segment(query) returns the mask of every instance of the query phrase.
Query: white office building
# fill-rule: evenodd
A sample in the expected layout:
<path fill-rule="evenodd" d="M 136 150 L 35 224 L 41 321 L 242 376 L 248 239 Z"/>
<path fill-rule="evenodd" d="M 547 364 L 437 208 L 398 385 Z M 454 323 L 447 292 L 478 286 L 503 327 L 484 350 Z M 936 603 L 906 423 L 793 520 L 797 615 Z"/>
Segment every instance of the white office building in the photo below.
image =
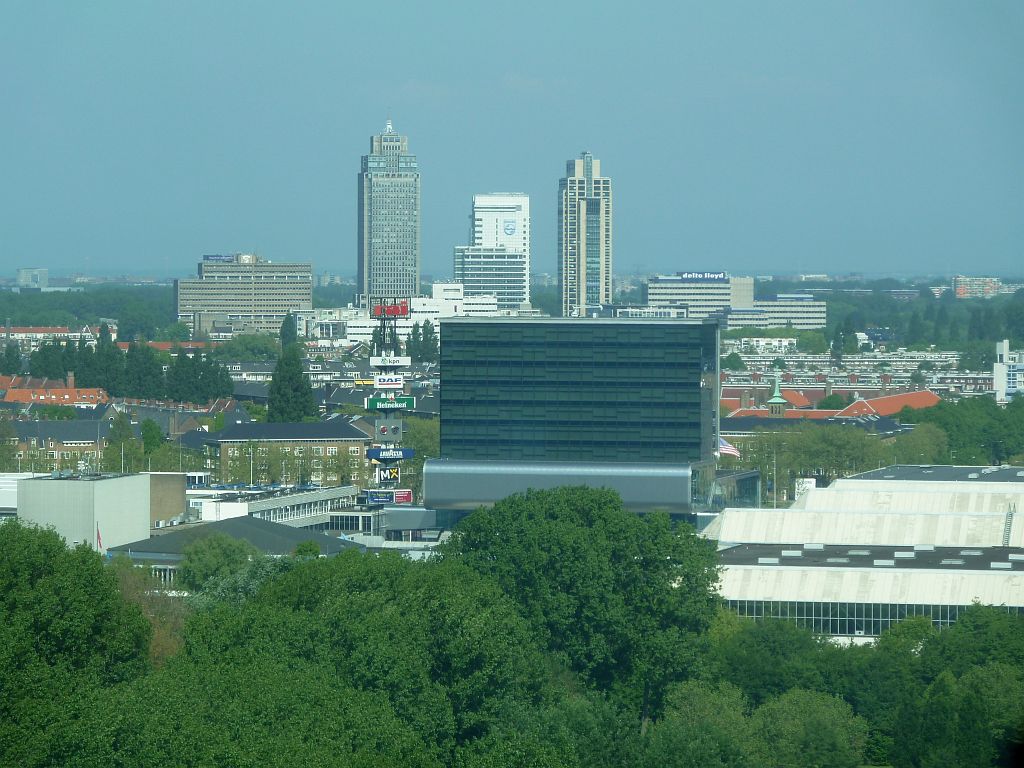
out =
<path fill-rule="evenodd" d="M 511 251 L 504 247 L 480 246 L 456 246 L 454 256 L 454 279 L 463 285 L 466 297 L 494 295 L 499 309 L 516 310 L 529 301 L 529 263 L 527 254 Z"/>
<path fill-rule="evenodd" d="M 747 276 L 732 276 L 725 272 L 696 271 L 651 277 L 648 283 L 648 304 L 653 307 L 685 307 L 688 318 L 702 318 L 713 316 L 727 317 L 726 329 L 747 327 L 766 328 L 790 327 L 799 330 L 819 329 L 826 327 L 826 303 L 806 293 L 781 294 L 772 299 L 754 299 L 754 278 Z"/>
<path fill-rule="evenodd" d="M 754 309 L 754 281 L 752 277 L 734 277 L 725 272 L 696 271 L 692 272 L 680 272 L 674 275 L 657 275 L 648 280 L 648 305 L 653 306 L 686 306 L 688 317 L 701 319 L 724 312 L 730 308 Z"/>
<path fill-rule="evenodd" d="M 997 341 L 996 360 L 993 366 L 993 386 L 996 396 L 996 401 L 1001 404 L 1006 403 L 1016 395 L 1024 391 L 1024 351 L 1011 351 L 1008 340 Z"/>

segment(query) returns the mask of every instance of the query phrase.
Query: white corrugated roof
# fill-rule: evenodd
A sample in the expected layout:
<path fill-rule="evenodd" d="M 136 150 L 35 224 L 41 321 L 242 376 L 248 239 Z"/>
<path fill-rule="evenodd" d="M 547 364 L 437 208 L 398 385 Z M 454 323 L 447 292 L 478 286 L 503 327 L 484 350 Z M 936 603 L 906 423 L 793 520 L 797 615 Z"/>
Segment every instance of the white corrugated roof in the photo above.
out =
<path fill-rule="evenodd" d="M 720 590 L 722 597 L 728 600 L 751 600 L 825 602 L 887 603 L 942 605 L 969 605 L 974 602 L 992 605 L 1024 606 L 1024 572 L 907 570 L 875 568 L 824 568 L 818 567 L 735 565 L 722 567 Z"/>
<path fill-rule="evenodd" d="M 920 512 L 854 511 L 832 511 L 760 508 L 730 508 L 723 511 L 703 532 L 706 537 L 725 543 L 802 544 L 807 543 L 863 545 L 909 545 L 993 547 L 1003 545 L 1005 514 L 941 514 Z M 1015 516 L 1009 546 L 1024 546 L 1024 514 Z"/>

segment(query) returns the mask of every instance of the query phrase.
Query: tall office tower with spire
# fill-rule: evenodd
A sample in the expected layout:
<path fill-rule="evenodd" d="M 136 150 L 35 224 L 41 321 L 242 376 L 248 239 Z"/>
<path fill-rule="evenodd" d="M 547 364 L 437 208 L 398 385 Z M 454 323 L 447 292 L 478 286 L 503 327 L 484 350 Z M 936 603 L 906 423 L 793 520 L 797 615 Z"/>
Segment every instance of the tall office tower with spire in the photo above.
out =
<path fill-rule="evenodd" d="M 396 133 L 389 119 L 383 134 L 371 136 L 371 152 L 362 158 L 359 179 L 357 289 L 370 298 L 411 297 L 419 294 L 421 240 L 420 219 L 420 175 L 416 156 L 408 153 L 408 137 Z"/>
<path fill-rule="evenodd" d="M 586 307 L 601 304 L 610 304 L 612 300 L 612 193 L 611 179 L 600 176 L 600 162 L 588 152 L 583 152 L 578 159 L 568 161 L 566 177 L 559 181 L 558 233 L 559 251 L 558 274 L 563 316 L 581 316 L 586 314 Z"/>

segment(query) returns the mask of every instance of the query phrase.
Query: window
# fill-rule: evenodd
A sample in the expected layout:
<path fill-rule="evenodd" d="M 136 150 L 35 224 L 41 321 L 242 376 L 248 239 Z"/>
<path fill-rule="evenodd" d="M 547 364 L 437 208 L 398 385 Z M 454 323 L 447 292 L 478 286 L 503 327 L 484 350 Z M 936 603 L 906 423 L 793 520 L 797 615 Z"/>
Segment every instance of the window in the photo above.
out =
<path fill-rule="evenodd" d="M 319 446 L 314 446 L 312 449 L 312 454 L 318 456 L 323 456 L 324 451 L 323 447 Z"/>
<path fill-rule="evenodd" d="M 330 456 L 336 456 L 338 452 L 338 448 L 336 447 L 328 447 L 327 450 L 327 455 Z"/>
<path fill-rule="evenodd" d="M 349 446 L 348 452 L 350 456 L 357 456 L 361 455 L 361 452 L 359 446 Z"/>

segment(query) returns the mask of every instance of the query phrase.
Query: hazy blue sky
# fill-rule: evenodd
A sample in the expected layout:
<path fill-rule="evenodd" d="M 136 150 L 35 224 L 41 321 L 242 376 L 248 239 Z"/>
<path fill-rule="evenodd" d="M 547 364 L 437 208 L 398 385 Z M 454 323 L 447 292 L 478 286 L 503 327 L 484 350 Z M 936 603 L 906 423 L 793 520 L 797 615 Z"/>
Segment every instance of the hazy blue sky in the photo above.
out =
<path fill-rule="evenodd" d="M 590 149 L 615 184 L 615 272 L 728 269 L 740 273 L 799 271 L 1024 273 L 1024 2 L 703 2 L 699 3 L 449 2 L 61 2 L 0 0 L 0 274 L 37 264 L 58 272 L 190 274 L 201 254 L 254 250 L 273 260 L 313 260 L 315 270 L 355 274 L 356 177 L 360 159 L 389 114 L 419 158 L 422 173 L 424 273 L 451 275 L 452 247 L 465 242 L 472 193 L 523 190 L 532 196 L 534 271 L 555 272 L 556 190 L 567 159 Z"/>

